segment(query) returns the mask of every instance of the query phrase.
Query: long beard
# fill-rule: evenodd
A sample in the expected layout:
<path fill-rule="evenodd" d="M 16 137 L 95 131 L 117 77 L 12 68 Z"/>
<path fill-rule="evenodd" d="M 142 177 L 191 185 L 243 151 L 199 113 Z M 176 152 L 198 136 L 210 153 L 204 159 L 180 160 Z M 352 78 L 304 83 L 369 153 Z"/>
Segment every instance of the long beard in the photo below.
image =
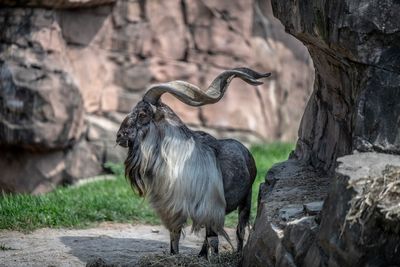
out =
<path fill-rule="evenodd" d="M 137 191 L 140 196 L 144 196 L 146 193 L 146 188 L 143 180 L 143 176 L 140 171 L 140 167 L 142 160 L 142 154 L 140 150 L 140 144 L 144 137 L 146 136 L 147 130 L 139 130 L 136 135 L 134 139 L 129 141 L 128 155 L 124 163 L 125 165 L 125 176 L 130 182 L 133 189 Z"/>

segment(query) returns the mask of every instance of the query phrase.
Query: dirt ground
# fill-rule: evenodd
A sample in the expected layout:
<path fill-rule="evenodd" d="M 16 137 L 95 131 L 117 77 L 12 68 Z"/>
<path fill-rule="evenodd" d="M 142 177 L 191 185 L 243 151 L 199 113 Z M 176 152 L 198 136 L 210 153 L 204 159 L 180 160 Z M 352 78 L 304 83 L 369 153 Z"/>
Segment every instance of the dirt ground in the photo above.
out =
<path fill-rule="evenodd" d="M 158 254 L 168 253 L 169 249 L 169 233 L 163 226 L 157 226 L 105 223 L 95 228 L 83 229 L 40 229 L 28 234 L 14 231 L 0 231 L 0 266 L 14 267 L 31 266 L 85 266 L 88 261 L 99 258 L 104 259 L 108 264 L 125 265 L 135 265 L 142 256 L 148 255 L 153 253 Z M 197 236 L 190 233 L 190 228 L 186 228 L 186 236 L 180 241 L 180 252 L 186 254 L 191 254 L 196 255 L 200 250 L 203 240 L 203 232 Z M 231 250 L 227 242 L 221 239 L 220 250 Z M 232 240 L 235 240 L 234 229 L 226 229 Z"/>

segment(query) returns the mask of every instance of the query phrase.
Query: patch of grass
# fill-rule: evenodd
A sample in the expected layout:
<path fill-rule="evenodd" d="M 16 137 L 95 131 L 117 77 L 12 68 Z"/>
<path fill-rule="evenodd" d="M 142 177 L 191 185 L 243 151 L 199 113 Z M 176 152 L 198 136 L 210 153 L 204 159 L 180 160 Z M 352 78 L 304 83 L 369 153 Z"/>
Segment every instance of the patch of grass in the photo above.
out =
<path fill-rule="evenodd" d="M 146 202 L 135 194 L 123 176 L 123 169 L 122 165 L 111 164 L 107 166 L 116 174 L 116 179 L 97 181 L 77 187 L 60 188 L 50 193 L 38 196 L 34 196 L 25 194 L 0 196 L 0 229 L 7 229 L 28 231 L 44 227 L 50 227 L 54 228 L 63 227 L 69 228 L 74 227 L 80 228 L 90 226 L 95 223 L 107 221 L 144 223 L 151 224 L 160 224 L 160 220 Z M 293 148 L 293 144 L 274 143 L 272 144 L 253 146 L 251 151 L 256 161 L 258 172 L 253 188 L 252 217 L 256 216 L 257 199 L 259 184 L 264 181 L 264 176 L 267 170 L 275 163 L 286 159 Z M 227 215 L 226 227 L 234 227 L 237 223 L 237 212 Z"/>
<path fill-rule="evenodd" d="M 13 195 L 3 195 L 0 199 L 0 229 L 8 229 L 30 231 L 38 228 L 49 227 L 56 228 L 61 227 L 65 227 L 69 228 L 74 227 L 86 227 L 98 222 L 110 221 L 121 222 L 134 222 L 152 224 L 160 224 L 159 220 L 147 203 L 137 196 L 120 173 L 114 180 L 103 180 L 90 183 L 77 187 L 60 188 L 50 193 L 38 196 L 34 196 L 25 194 Z"/>

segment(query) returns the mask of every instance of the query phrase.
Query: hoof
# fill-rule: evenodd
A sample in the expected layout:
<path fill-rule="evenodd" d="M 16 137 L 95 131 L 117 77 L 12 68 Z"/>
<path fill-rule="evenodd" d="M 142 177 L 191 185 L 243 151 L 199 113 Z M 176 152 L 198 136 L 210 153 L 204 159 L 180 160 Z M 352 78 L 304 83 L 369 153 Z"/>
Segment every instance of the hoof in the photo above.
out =
<path fill-rule="evenodd" d="M 202 249 L 198 255 L 199 258 L 204 257 L 202 258 L 207 258 L 207 253 L 208 255 L 207 250 L 208 249 Z"/>
<path fill-rule="evenodd" d="M 211 247 L 210 247 L 207 252 L 207 257 L 206 257 L 209 262 L 212 263 L 219 263 L 219 259 L 218 250 L 216 250 Z"/>

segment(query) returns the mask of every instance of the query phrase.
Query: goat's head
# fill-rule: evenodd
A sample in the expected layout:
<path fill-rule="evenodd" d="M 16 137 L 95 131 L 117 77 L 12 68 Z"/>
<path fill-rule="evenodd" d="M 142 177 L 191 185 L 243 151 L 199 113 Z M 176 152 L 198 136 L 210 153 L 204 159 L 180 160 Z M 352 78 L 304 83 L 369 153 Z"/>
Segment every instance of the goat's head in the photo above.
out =
<path fill-rule="evenodd" d="M 196 86 L 183 81 L 174 81 L 166 83 L 152 85 L 148 90 L 141 101 L 136 105 L 123 121 L 117 135 L 117 144 L 124 147 L 131 147 L 134 143 L 138 143 L 145 136 L 150 124 L 156 124 L 163 119 L 168 119 L 177 123 L 181 123 L 179 119 L 171 109 L 160 101 L 161 94 L 170 93 L 183 102 L 192 106 L 200 106 L 208 104 L 212 104 L 218 102 L 223 96 L 232 79 L 236 77 L 240 78 L 250 84 L 255 85 L 259 85 L 263 83 L 257 80 L 261 78 L 269 77 L 271 73 L 259 73 L 247 68 L 236 68 L 234 69 L 225 71 L 216 77 L 207 90 L 203 91 Z"/>
<path fill-rule="evenodd" d="M 133 109 L 125 118 L 121 124 L 120 128 L 117 134 L 117 138 L 116 140 L 117 144 L 123 147 L 128 147 L 136 139 L 138 135 L 143 135 L 144 132 L 147 126 L 153 118 L 154 114 L 152 107 L 152 105 L 144 101 L 140 101 Z"/>

